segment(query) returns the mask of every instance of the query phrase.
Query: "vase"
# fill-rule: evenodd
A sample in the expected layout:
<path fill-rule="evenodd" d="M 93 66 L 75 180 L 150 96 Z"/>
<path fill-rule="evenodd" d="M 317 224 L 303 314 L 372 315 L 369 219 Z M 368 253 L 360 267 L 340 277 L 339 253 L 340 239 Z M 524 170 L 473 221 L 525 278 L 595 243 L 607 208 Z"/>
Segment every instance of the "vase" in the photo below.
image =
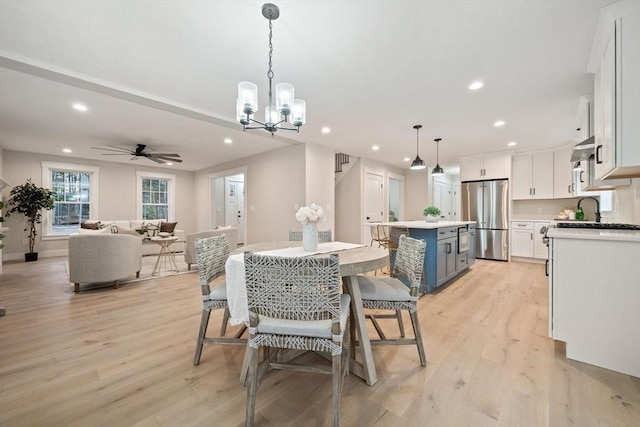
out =
<path fill-rule="evenodd" d="M 318 246 L 318 230 L 316 222 L 310 222 L 306 224 L 303 224 L 302 235 L 303 250 L 309 252 L 316 251 Z"/>
<path fill-rule="evenodd" d="M 433 216 L 429 216 L 429 215 L 424 218 L 426 218 L 426 222 L 438 222 L 438 218 Z"/>

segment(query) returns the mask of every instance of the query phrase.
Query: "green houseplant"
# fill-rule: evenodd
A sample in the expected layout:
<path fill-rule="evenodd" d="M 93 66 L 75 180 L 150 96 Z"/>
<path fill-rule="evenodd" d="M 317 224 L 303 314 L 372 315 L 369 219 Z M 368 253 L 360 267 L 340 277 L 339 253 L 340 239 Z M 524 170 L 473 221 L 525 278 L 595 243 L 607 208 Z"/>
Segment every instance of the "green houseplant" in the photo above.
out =
<path fill-rule="evenodd" d="M 54 196 L 51 190 L 36 186 L 29 178 L 25 184 L 14 187 L 10 193 L 11 198 L 8 202 L 9 209 L 6 215 L 8 217 L 14 213 L 18 213 L 22 214 L 26 217 L 28 225 L 24 230 L 29 232 L 28 238 L 29 252 L 25 254 L 25 261 L 36 261 L 38 253 L 34 252 L 37 233 L 36 230 L 36 224 L 41 224 L 41 213 L 42 209 L 50 210 L 54 208 Z"/>
<path fill-rule="evenodd" d="M 440 216 L 441 212 L 440 209 L 435 206 L 429 206 L 423 210 L 423 214 L 426 218 L 427 223 L 428 222 L 436 222 Z"/>

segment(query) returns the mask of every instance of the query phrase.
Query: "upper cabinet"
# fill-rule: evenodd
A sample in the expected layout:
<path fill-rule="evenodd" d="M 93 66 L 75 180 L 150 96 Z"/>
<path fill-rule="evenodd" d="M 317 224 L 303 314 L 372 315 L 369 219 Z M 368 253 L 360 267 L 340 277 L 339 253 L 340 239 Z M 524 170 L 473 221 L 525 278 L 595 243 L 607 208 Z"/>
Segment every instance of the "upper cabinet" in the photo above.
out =
<path fill-rule="evenodd" d="M 640 34 L 640 2 L 633 0 L 625 0 L 611 5 L 602 9 L 596 36 L 589 63 L 588 71 L 595 73 L 594 82 L 594 119 L 595 153 L 595 179 L 640 177 L 640 100 Z"/>
<path fill-rule="evenodd" d="M 465 157 L 459 159 L 460 163 L 460 181 L 467 181 L 499 179 L 509 178 L 511 161 L 510 153 L 499 152 L 501 153 L 489 153 L 481 155 Z"/>
<path fill-rule="evenodd" d="M 550 199 L 554 197 L 554 154 L 552 151 L 517 155 L 513 157 L 512 172 L 513 170 L 512 183 L 512 197 L 514 200 L 523 199 Z"/>
<path fill-rule="evenodd" d="M 573 146 L 569 146 L 555 150 L 553 153 L 553 160 L 554 164 L 553 171 L 553 198 L 566 198 L 575 196 L 576 187 L 574 181 L 575 174 L 573 169 L 573 165 L 571 162 L 571 157 L 573 150 Z"/>

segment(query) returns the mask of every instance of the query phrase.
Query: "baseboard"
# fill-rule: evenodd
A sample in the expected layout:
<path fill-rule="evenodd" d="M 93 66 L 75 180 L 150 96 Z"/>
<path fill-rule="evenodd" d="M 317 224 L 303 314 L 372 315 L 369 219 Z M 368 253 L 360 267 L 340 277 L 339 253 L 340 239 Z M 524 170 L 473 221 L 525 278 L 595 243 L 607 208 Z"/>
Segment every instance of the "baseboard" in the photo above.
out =
<path fill-rule="evenodd" d="M 68 250 L 64 249 L 59 250 L 38 251 L 38 257 L 41 258 L 68 256 Z M 3 262 L 6 261 L 13 261 L 24 260 L 24 253 L 9 253 L 7 254 L 3 253 L 2 258 Z"/>

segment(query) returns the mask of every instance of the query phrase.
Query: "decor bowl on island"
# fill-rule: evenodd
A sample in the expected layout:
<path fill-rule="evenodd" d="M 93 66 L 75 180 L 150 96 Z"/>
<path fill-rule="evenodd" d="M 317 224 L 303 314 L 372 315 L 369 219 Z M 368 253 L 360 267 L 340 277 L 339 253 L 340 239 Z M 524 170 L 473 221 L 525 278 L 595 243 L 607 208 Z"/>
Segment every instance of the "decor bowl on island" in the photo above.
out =
<path fill-rule="evenodd" d="M 171 233 L 167 232 L 158 232 L 158 236 L 162 238 L 166 238 L 171 236 Z"/>
<path fill-rule="evenodd" d="M 423 210 L 423 214 L 426 218 L 426 222 L 437 222 L 439 217 L 441 213 L 440 209 L 434 206 L 429 206 Z"/>

